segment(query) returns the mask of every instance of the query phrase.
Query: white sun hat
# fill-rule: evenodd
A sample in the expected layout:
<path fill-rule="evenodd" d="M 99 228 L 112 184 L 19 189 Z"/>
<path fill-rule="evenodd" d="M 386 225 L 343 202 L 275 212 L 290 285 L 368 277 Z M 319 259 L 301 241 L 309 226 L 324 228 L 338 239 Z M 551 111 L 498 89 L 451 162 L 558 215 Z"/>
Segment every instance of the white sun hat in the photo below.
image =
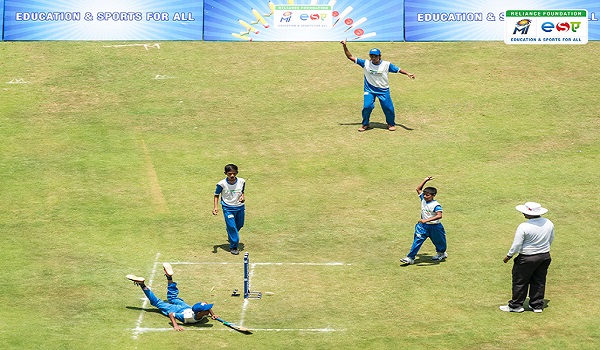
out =
<path fill-rule="evenodd" d="M 520 212 L 524 214 L 535 216 L 537 216 L 542 215 L 548 212 L 548 209 L 542 207 L 539 203 L 533 202 L 527 202 L 523 205 L 518 205 L 514 208 Z"/>

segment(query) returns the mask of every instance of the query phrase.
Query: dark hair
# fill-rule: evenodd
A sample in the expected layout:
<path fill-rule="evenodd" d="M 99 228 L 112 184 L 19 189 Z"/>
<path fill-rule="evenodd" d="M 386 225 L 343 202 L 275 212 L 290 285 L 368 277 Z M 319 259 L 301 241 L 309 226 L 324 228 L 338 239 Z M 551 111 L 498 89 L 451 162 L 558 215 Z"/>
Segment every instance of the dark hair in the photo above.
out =
<path fill-rule="evenodd" d="M 227 164 L 224 169 L 225 173 L 232 172 L 238 173 L 238 167 L 234 164 Z"/>
<path fill-rule="evenodd" d="M 427 187 L 423 189 L 423 192 L 426 192 L 431 194 L 435 196 L 437 193 L 437 189 L 434 187 Z"/>

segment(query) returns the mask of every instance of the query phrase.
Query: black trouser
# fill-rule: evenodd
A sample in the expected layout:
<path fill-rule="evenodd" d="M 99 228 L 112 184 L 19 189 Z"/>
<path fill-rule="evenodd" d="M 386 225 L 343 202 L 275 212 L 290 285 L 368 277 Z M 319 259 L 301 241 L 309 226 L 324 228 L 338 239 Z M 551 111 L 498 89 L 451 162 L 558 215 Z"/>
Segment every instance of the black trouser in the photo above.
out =
<path fill-rule="evenodd" d="M 551 262 L 550 252 L 532 255 L 526 255 L 520 254 L 514 259 L 514 263 L 512 271 L 512 299 L 507 304 L 512 308 L 521 308 L 527 296 L 528 288 L 529 290 L 529 304 L 532 309 L 542 309 L 544 304 L 544 299 L 546 279 L 548 268 Z"/>

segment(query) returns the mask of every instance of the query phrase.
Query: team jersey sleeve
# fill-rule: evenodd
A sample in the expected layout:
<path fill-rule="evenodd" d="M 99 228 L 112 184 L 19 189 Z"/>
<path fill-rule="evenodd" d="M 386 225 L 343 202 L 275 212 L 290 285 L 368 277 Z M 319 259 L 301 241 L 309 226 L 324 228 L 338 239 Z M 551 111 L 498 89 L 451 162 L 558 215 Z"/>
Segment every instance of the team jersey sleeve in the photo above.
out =
<path fill-rule="evenodd" d="M 420 200 L 423 200 L 424 198 L 424 194 L 422 191 L 418 196 Z"/>
<path fill-rule="evenodd" d="M 364 68 L 365 64 L 365 60 L 360 58 L 356 58 L 356 64 L 357 64 Z"/>
<path fill-rule="evenodd" d="M 223 189 L 218 183 L 216 186 L 215 193 L 213 194 L 217 195 L 221 194 L 221 193 Z"/>
<path fill-rule="evenodd" d="M 442 206 L 438 204 L 439 205 L 436 205 L 433 211 L 435 212 L 439 212 L 443 211 L 442 208 Z"/>
<path fill-rule="evenodd" d="M 185 323 L 185 319 L 184 314 L 183 312 L 177 312 L 179 313 L 174 313 L 174 317 L 178 320 L 183 323 Z"/>
<path fill-rule="evenodd" d="M 400 68 L 396 66 L 392 63 L 390 63 L 389 70 L 389 72 L 396 73 L 398 73 L 400 70 Z"/>

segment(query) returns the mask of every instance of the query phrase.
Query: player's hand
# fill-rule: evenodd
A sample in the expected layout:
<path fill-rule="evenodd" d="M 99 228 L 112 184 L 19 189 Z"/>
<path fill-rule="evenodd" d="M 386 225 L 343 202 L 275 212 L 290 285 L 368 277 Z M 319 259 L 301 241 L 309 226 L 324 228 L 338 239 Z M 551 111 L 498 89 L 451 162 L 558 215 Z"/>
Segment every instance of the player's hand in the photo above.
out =
<path fill-rule="evenodd" d="M 339 42 L 343 45 L 346 45 L 347 41 L 346 39 L 342 40 Z"/>
<path fill-rule="evenodd" d="M 503 260 L 504 263 L 506 263 L 513 257 L 505 256 Z"/>
<path fill-rule="evenodd" d="M 175 331 L 182 331 L 185 329 L 179 325 L 180 324 L 175 323 L 173 327 Z"/>
<path fill-rule="evenodd" d="M 218 208 L 214 208 L 212 211 L 213 216 L 214 215 L 217 215 L 218 213 Z"/>
<path fill-rule="evenodd" d="M 214 314 L 210 317 L 214 320 L 217 320 L 215 319 L 219 318 L 219 316 L 215 314 Z"/>
<path fill-rule="evenodd" d="M 242 193 L 239 199 L 239 201 L 240 203 L 244 203 L 245 201 L 244 193 L 243 195 Z"/>
<path fill-rule="evenodd" d="M 416 77 L 416 75 L 415 74 L 407 73 L 407 76 L 412 79 L 414 80 Z"/>
<path fill-rule="evenodd" d="M 427 181 L 429 181 L 434 179 L 434 177 L 433 176 L 429 176 L 424 179 Z"/>

